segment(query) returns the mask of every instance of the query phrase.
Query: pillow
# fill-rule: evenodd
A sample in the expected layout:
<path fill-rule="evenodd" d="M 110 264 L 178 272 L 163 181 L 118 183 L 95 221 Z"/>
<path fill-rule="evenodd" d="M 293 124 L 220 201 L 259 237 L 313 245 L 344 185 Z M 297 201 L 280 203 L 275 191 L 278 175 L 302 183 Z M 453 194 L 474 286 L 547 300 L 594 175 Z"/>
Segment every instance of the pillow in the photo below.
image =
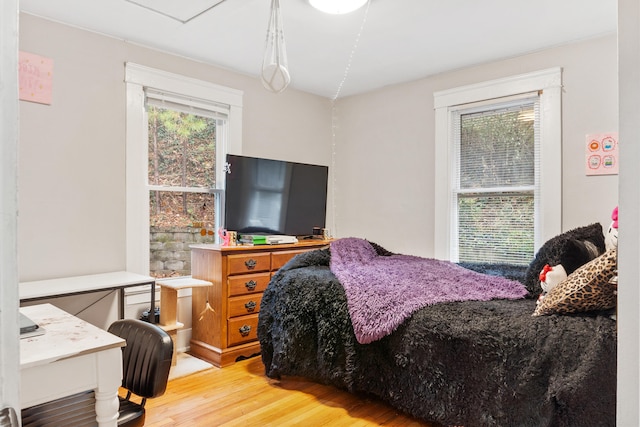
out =
<path fill-rule="evenodd" d="M 567 258 L 567 251 L 571 251 L 572 245 L 567 243 L 572 240 L 586 241 L 595 246 L 597 250 L 597 255 L 602 254 L 605 250 L 604 234 L 600 223 L 595 223 L 590 225 L 576 228 L 568 231 L 552 238 L 543 244 L 530 264 L 525 274 L 524 284 L 529 292 L 531 297 L 537 297 L 542 291 L 539 281 L 539 275 L 541 271 L 546 264 L 553 266 L 560 264 Z M 574 271 L 567 270 L 567 275 Z"/>
<path fill-rule="evenodd" d="M 613 248 L 581 267 L 571 274 L 548 293 L 537 306 L 534 313 L 535 316 L 551 314 L 562 314 L 600 310 L 607 310 L 615 307 L 617 299 L 616 286 L 609 282 L 617 273 L 617 249 Z"/>

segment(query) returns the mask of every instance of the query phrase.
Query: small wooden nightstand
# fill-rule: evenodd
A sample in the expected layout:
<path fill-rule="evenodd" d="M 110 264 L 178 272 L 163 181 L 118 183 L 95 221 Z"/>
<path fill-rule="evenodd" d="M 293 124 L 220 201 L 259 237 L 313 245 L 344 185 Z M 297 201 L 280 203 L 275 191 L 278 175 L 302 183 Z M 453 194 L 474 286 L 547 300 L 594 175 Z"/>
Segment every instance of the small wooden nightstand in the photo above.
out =
<path fill-rule="evenodd" d="M 184 277 L 182 278 L 173 279 L 169 278 L 156 280 L 156 284 L 161 286 L 161 298 L 160 302 L 161 306 L 159 326 L 169 333 L 174 343 L 172 361 L 172 366 L 176 366 L 177 342 L 177 330 L 185 326 L 177 320 L 178 289 L 205 287 L 213 285 L 207 281 L 191 278 L 193 277 Z M 191 315 L 195 317 L 195 313 Z"/>

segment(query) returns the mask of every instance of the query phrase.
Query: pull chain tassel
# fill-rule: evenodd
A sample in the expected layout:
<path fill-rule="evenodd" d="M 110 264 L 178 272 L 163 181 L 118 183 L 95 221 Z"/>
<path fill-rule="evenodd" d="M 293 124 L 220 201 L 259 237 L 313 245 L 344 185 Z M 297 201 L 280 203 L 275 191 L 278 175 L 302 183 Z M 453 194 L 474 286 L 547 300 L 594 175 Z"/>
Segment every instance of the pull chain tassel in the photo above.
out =
<path fill-rule="evenodd" d="M 285 90 L 288 86 L 291 80 L 290 74 L 289 74 L 282 20 L 280 10 L 279 0 L 272 0 L 270 18 L 266 37 L 265 50 L 261 73 L 261 80 L 265 88 L 275 93 L 279 93 Z"/>

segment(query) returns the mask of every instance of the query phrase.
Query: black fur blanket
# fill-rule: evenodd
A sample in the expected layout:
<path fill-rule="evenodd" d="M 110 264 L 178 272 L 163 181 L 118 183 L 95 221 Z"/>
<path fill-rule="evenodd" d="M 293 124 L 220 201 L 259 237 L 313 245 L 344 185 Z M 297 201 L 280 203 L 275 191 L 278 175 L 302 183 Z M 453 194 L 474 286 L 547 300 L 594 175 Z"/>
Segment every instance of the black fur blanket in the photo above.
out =
<path fill-rule="evenodd" d="M 293 259 L 274 276 L 263 296 L 258 327 L 262 358 L 268 377 L 301 376 L 358 393 L 372 394 L 388 402 L 395 407 L 418 418 L 447 425 L 482 426 L 552 426 L 599 427 L 615 425 L 616 376 L 616 323 L 607 316 L 593 315 L 532 317 L 536 301 L 529 299 L 510 301 L 503 300 L 442 303 L 420 309 L 390 335 L 369 344 L 358 344 L 349 317 L 344 290 L 329 269 L 330 251 L 326 249 L 304 253 Z"/>

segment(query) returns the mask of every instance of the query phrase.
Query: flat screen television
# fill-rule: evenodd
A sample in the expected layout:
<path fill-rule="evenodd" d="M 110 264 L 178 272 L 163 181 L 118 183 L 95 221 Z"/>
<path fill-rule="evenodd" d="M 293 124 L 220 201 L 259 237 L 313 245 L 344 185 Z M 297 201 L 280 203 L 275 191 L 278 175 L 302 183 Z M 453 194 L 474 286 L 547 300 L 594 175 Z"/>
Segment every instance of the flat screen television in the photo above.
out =
<path fill-rule="evenodd" d="M 288 235 L 295 236 L 312 236 L 314 227 L 325 228 L 328 175 L 328 167 L 324 166 L 236 155 L 227 155 L 227 168 L 225 188 L 225 229 L 247 234 Z"/>

